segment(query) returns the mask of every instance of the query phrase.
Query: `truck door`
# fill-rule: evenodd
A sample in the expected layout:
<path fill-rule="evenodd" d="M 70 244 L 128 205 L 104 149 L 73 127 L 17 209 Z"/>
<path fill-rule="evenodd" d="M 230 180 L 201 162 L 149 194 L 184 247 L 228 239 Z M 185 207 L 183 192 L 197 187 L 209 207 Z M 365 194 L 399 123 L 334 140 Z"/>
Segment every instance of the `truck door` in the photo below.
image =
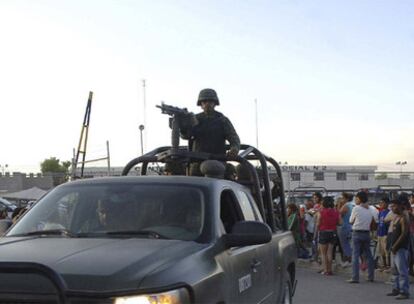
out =
<path fill-rule="evenodd" d="M 275 256 L 278 252 L 277 247 L 277 240 L 274 233 L 271 243 L 256 245 L 255 262 L 257 266 L 252 269 L 260 276 L 260 293 L 262 296 L 261 303 L 273 303 L 276 296 L 275 291 L 280 290 L 281 278 L 281 272 L 279 268 L 280 258 L 276 260 Z M 252 197 L 246 192 L 238 189 L 237 194 L 239 201 L 245 220 L 259 221 L 264 222 L 256 205 Z"/>
<path fill-rule="evenodd" d="M 227 254 L 231 265 L 231 273 L 232 279 L 230 284 L 231 294 L 231 303 L 265 303 L 265 299 L 272 293 L 269 290 L 270 282 L 266 282 L 266 271 L 270 272 L 271 268 L 265 269 L 267 263 L 266 249 L 260 248 L 269 244 L 241 247 L 234 247 L 228 250 Z M 246 220 L 254 220 L 256 219 L 246 218 L 242 208 L 236 196 L 232 190 L 224 190 L 221 195 L 220 216 L 222 222 L 226 233 L 230 233 L 232 227 L 236 222 Z M 249 217 L 249 211 L 245 214 Z M 250 214 L 254 214 L 252 210 Z"/>

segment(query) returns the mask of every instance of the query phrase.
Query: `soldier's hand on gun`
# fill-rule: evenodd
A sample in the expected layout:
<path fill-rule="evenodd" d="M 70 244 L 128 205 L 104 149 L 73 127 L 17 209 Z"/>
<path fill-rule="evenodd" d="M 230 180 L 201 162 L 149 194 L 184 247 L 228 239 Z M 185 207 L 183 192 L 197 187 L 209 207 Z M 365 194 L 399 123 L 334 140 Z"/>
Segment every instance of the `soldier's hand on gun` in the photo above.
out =
<path fill-rule="evenodd" d="M 198 121 L 194 114 L 192 112 L 188 112 L 190 113 L 180 115 L 179 118 L 179 120 L 180 128 L 184 129 L 193 127 L 194 126 L 198 124 Z"/>

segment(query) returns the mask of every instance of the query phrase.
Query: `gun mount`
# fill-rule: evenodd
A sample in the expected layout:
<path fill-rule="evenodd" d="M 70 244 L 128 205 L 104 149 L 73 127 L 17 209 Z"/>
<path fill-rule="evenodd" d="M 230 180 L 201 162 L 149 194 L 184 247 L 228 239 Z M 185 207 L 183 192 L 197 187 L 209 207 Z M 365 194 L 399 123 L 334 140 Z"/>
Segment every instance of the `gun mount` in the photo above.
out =
<path fill-rule="evenodd" d="M 186 108 L 181 108 L 165 104 L 164 102 L 161 102 L 161 105 L 156 105 L 156 107 L 161 109 L 161 113 L 171 116 L 170 118 L 169 125 L 172 130 L 171 137 L 171 143 L 173 151 L 177 151 L 179 146 L 180 132 L 180 128 L 186 126 L 190 127 L 198 123 L 193 113 L 189 112 Z"/>

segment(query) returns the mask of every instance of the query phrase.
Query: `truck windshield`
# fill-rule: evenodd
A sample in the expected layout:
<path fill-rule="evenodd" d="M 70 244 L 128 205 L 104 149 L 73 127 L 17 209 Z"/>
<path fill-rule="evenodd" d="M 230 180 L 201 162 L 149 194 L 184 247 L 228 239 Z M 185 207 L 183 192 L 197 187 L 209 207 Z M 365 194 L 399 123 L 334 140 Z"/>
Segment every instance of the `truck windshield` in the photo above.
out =
<path fill-rule="evenodd" d="M 143 185 L 114 183 L 110 184 L 87 184 L 62 186 L 52 191 L 42 199 L 10 230 L 7 236 L 20 236 L 75 237 L 145 237 L 184 240 L 196 240 L 202 232 L 204 220 L 204 198 L 203 193 L 200 189 L 193 187 L 170 185 Z"/>

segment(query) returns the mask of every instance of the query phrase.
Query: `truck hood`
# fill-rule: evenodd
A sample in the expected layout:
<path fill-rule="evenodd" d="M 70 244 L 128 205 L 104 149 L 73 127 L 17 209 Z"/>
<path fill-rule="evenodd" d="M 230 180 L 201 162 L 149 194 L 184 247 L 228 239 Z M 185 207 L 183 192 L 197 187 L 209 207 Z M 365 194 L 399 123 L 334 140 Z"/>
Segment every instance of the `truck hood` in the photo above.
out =
<path fill-rule="evenodd" d="M 156 273 L 158 269 L 162 269 L 204 248 L 207 245 L 194 242 L 174 240 L 147 239 L 137 238 L 122 239 L 112 238 L 83 238 L 27 237 L 9 237 L 0 239 L 0 262 L 29 262 L 44 265 L 60 275 L 68 290 L 89 291 L 103 291 L 137 289 L 146 275 Z M 4 274 L 7 279 L 7 274 L 0 272 L 0 282 Z"/>

